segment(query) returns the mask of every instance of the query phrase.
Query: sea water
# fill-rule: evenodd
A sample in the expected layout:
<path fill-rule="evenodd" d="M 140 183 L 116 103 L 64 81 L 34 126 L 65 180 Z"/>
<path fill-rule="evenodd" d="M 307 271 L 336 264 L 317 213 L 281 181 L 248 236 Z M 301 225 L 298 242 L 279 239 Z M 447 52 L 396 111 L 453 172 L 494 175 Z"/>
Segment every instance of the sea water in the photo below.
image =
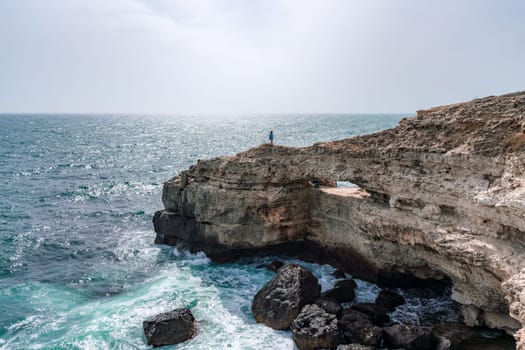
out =
<path fill-rule="evenodd" d="M 262 266 L 274 257 L 263 257 L 224 264 L 212 263 L 203 253 L 193 254 L 153 243 L 155 235 L 151 221 L 154 211 L 162 209 L 161 198 L 162 183 L 201 159 L 232 154 L 266 142 L 269 130 L 274 130 L 275 143 L 290 146 L 305 146 L 320 141 L 330 141 L 393 127 L 405 115 L 330 115 L 162 116 L 74 115 L 1 115 L 0 123 L 0 349 L 147 349 L 141 323 L 147 317 L 179 307 L 190 307 L 197 321 L 197 335 L 192 340 L 167 348 L 176 349 L 293 349 L 290 332 L 272 330 L 254 321 L 250 308 L 254 294 L 274 275 Z M 454 304 L 447 298 L 427 299 L 416 296 L 391 316 L 395 319 L 423 323 L 425 310 L 443 309 L 444 319 L 455 318 Z M 333 267 L 287 259 L 308 267 L 319 279 L 324 290 L 334 285 Z M 380 288 L 372 284 L 358 280 L 357 301 L 374 301 Z"/>

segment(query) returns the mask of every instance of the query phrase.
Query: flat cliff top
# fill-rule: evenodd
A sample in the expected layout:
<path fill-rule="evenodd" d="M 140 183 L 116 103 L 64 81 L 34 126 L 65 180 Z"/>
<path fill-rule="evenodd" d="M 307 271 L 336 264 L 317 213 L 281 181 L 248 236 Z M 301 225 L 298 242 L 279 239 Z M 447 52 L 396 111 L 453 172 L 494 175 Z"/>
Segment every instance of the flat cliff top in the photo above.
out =
<path fill-rule="evenodd" d="M 454 104 L 418 111 L 416 116 L 403 119 L 397 127 L 376 133 L 333 142 L 320 143 L 315 146 L 335 150 L 361 151 L 369 149 L 410 151 L 440 153 L 467 153 L 486 156 L 494 156 L 514 152 L 523 152 L 525 148 L 525 91 L 501 96 L 492 96 L 461 103 Z"/>

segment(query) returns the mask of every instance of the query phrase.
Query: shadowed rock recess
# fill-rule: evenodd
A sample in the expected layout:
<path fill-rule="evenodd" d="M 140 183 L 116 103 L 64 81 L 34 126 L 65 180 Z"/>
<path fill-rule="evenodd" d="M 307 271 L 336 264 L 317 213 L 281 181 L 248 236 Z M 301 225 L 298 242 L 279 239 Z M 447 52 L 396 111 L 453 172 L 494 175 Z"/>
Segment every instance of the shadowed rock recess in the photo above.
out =
<path fill-rule="evenodd" d="M 157 243 L 179 245 L 192 250 L 203 250 L 213 259 L 230 259 L 242 253 L 275 249 L 321 262 L 330 262 L 359 278 L 385 285 L 411 285 L 429 280 L 446 280 L 452 283 L 454 300 L 462 304 L 465 323 L 472 325 L 485 325 L 517 334 L 517 349 L 525 349 L 525 155 L 525 92 L 521 92 L 419 111 L 415 117 L 403 119 L 395 128 L 372 134 L 300 148 L 265 145 L 231 156 L 201 161 L 165 183 L 163 193 L 164 210 L 157 212 L 154 218 Z M 362 189 L 329 187 L 339 180 L 352 182 Z M 320 178 L 322 186 L 318 189 L 311 185 L 314 178 Z"/>

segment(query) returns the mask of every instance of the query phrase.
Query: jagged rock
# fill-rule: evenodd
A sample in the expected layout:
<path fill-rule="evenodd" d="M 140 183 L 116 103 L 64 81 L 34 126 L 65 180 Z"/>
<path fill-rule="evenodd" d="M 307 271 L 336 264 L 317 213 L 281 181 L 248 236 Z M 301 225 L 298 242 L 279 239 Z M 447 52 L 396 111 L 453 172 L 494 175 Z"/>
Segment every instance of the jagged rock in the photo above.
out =
<path fill-rule="evenodd" d="M 328 313 L 315 304 L 304 306 L 301 312 L 293 322 L 291 327 L 293 340 L 298 349 L 303 350 L 330 349 L 335 349 L 340 342 L 338 325 L 338 321 L 335 315 Z"/>
<path fill-rule="evenodd" d="M 423 327 L 403 325 L 399 324 L 384 328 L 384 340 L 386 345 L 393 348 L 404 348 L 408 350 L 434 350 L 439 342 L 438 338 L 433 333 L 430 329 Z"/>
<path fill-rule="evenodd" d="M 252 251 L 286 246 L 289 252 L 321 262 L 331 262 L 356 277 L 387 286 L 409 286 L 426 280 L 449 278 L 453 286 L 452 299 L 481 310 L 479 323 L 492 326 L 503 325 L 511 332 L 525 325 L 525 234 L 525 91 L 501 96 L 492 96 L 467 102 L 418 111 L 416 116 L 401 120 L 397 127 L 372 134 L 300 148 L 265 145 L 231 156 L 201 161 L 164 184 L 162 200 L 165 209 L 154 216 L 156 242 L 182 245 L 193 250 L 203 250 L 213 258 L 228 257 L 239 251 Z M 341 179 L 350 181 L 362 187 L 350 189 L 325 186 Z M 525 350 L 525 330 L 518 331 L 518 346 Z M 312 188 L 310 180 L 320 178 L 324 186 L 319 189 Z"/>
<path fill-rule="evenodd" d="M 262 289 L 258 291 L 254 298 L 251 309 L 254 316 L 257 322 L 265 324 L 275 329 L 289 329 L 293 321 L 301 311 L 304 305 L 312 303 L 320 296 L 320 286 L 317 279 L 309 271 L 298 265 L 290 264 L 280 268 L 274 278 L 267 283 Z"/>
<path fill-rule="evenodd" d="M 265 267 L 269 270 L 273 272 L 277 272 L 284 264 L 283 262 L 278 260 L 274 260 L 269 264 Z"/>
<path fill-rule="evenodd" d="M 336 315 L 337 318 L 340 318 L 342 314 L 343 309 L 341 305 L 335 301 L 328 299 L 320 299 L 316 300 L 315 304 L 322 308 L 323 310 L 329 313 Z"/>
<path fill-rule="evenodd" d="M 153 345 L 154 347 L 179 343 L 192 338 L 195 333 L 195 329 L 194 318 L 189 309 L 185 308 L 180 308 L 164 313 L 159 314 L 143 322 L 144 333 L 146 337 L 148 345 Z"/>
<path fill-rule="evenodd" d="M 380 346 L 382 342 L 382 328 L 375 326 L 366 314 L 350 309 L 344 310 L 339 322 L 339 326 L 344 342 L 351 343 L 357 343 L 370 346 Z"/>
<path fill-rule="evenodd" d="M 387 309 L 377 307 L 377 305 L 373 303 L 355 303 L 351 305 L 351 309 L 356 310 L 365 314 L 366 314 L 375 325 L 379 325 L 381 326 L 390 321 L 390 317 L 387 314 Z"/>
<path fill-rule="evenodd" d="M 347 344 L 343 345 L 339 345 L 336 350 L 373 350 L 377 349 L 375 347 L 367 346 L 359 344 Z"/>
<path fill-rule="evenodd" d="M 355 295 L 354 291 L 357 286 L 354 280 L 350 279 L 348 280 L 344 280 L 336 282 L 334 288 L 322 293 L 322 297 L 326 299 L 332 299 L 338 302 L 342 303 L 346 302 L 350 302 L 354 299 Z"/>
<path fill-rule="evenodd" d="M 391 291 L 386 290 L 382 290 L 378 295 L 375 301 L 378 309 L 382 309 L 388 311 L 393 311 L 396 307 L 401 305 L 405 303 L 404 297 L 398 294 Z"/>

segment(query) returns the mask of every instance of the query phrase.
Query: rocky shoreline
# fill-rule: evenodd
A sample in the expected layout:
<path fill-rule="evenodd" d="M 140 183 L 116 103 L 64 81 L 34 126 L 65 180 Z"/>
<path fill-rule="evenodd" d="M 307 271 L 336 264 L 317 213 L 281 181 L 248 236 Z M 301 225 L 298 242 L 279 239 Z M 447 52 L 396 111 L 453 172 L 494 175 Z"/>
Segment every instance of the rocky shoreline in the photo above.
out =
<path fill-rule="evenodd" d="M 521 92 L 419 111 L 415 117 L 403 119 L 397 127 L 374 134 L 300 148 L 263 145 L 237 155 L 201 161 L 165 183 L 163 193 L 164 210 L 155 213 L 156 243 L 175 245 L 206 252 L 213 260 L 224 260 L 261 251 L 283 252 L 320 262 L 329 262 L 359 278 L 386 286 L 416 286 L 439 281 L 452 284 L 452 298 L 461 304 L 465 324 L 501 329 L 516 336 L 518 349 L 525 349 L 525 137 L 525 93 Z M 348 181 L 360 187 L 349 189 L 335 187 L 336 181 Z M 319 189 L 312 185 L 312 179 L 319 179 L 322 185 Z"/>
<path fill-rule="evenodd" d="M 349 346 L 363 345 L 368 349 L 385 348 L 399 348 L 419 350 L 449 349 L 451 342 L 446 338 L 436 336 L 430 328 L 425 327 L 390 324 L 388 313 L 394 311 L 396 307 L 405 303 L 405 299 L 400 295 L 387 290 L 381 290 L 374 303 L 352 303 L 351 307 L 343 307 L 342 303 L 354 302 L 356 283 L 353 279 L 341 280 L 335 284 L 334 288 L 322 293 L 320 285 L 311 272 L 298 265 L 291 264 L 278 268 L 276 276 L 257 292 L 252 303 L 252 311 L 257 321 L 275 329 L 290 329 L 295 344 L 299 350 L 334 349 L 340 345 Z"/>

